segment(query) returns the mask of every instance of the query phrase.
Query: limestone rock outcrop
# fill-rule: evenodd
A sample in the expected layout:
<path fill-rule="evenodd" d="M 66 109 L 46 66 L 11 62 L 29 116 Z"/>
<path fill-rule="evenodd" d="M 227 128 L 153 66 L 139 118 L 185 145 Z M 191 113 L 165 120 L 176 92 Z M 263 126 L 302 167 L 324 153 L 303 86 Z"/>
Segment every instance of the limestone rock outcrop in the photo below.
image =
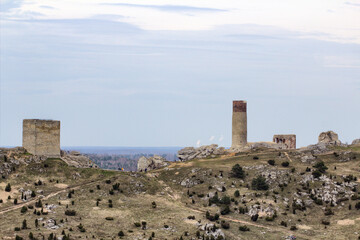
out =
<path fill-rule="evenodd" d="M 27 165 L 31 163 L 38 163 L 46 160 L 48 158 L 45 156 L 38 156 L 30 154 L 22 147 L 17 147 L 13 148 L 0 148 L 0 176 L 6 176 L 12 173 L 14 169 L 21 165 Z"/>
<path fill-rule="evenodd" d="M 73 166 L 79 168 L 98 168 L 98 166 L 90 160 L 87 156 L 83 155 L 76 151 L 71 151 L 70 153 L 65 151 L 61 151 L 61 159 L 69 165 L 69 166 Z"/>
<path fill-rule="evenodd" d="M 352 145 L 360 145 L 360 139 L 356 139 L 352 141 Z"/>
<path fill-rule="evenodd" d="M 320 133 L 319 137 L 318 138 L 318 143 L 322 143 L 329 144 L 337 145 L 341 144 L 340 140 L 338 138 L 338 134 L 332 131 L 326 131 L 328 132 L 324 132 Z"/>
<path fill-rule="evenodd" d="M 156 169 L 167 166 L 168 164 L 166 161 L 166 159 L 160 156 L 156 155 L 155 155 L 152 157 L 147 158 L 143 156 L 139 158 L 137 166 L 137 171 L 146 171 Z"/>
<path fill-rule="evenodd" d="M 180 150 L 179 150 L 177 155 L 180 161 L 186 161 L 191 160 L 196 158 L 199 159 L 207 158 L 207 157 L 219 155 L 223 155 L 227 153 L 227 150 L 223 147 L 218 148 L 218 144 L 211 144 L 213 145 L 209 145 L 198 147 L 199 148 L 190 147 L 186 147 Z"/>

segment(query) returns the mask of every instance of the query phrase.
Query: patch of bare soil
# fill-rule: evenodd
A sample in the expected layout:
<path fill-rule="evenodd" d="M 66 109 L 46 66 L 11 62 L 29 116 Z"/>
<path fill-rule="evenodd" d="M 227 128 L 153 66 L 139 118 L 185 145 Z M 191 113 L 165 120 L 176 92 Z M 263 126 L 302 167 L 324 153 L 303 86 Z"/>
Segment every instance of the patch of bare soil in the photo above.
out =
<path fill-rule="evenodd" d="M 190 224 L 194 225 L 198 222 L 196 220 L 186 219 L 185 218 L 184 222 Z"/>
<path fill-rule="evenodd" d="M 67 188 L 69 186 L 66 184 L 59 183 L 57 184 L 53 185 L 58 188 L 63 189 Z"/>
<path fill-rule="evenodd" d="M 312 227 L 305 225 L 297 225 L 298 228 L 304 230 L 311 230 L 312 228 Z"/>
<path fill-rule="evenodd" d="M 341 220 L 337 221 L 337 224 L 340 225 L 354 225 L 355 223 L 355 221 L 353 220 L 347 219 L 343 219 L 345 220 Z"/>
<path fill-rule="evenodd" d="M 169 168 L 182 167 L 186 167 L 193 166 L 193 162 L 174 162 L 176 163 L 171 163 L 173 164 L 169 165 Z"/>

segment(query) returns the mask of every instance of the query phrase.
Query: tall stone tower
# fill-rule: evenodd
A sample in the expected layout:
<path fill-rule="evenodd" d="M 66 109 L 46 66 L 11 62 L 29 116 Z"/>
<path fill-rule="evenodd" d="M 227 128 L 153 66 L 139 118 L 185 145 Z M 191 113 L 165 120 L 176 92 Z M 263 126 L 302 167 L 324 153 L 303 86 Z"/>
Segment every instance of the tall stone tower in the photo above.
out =
<path fill-rule="evenodd" d="M 23 147 L 30 153 L 36 155 L 44 155 L 50 157 L 60 157 L 60 121 L 49 120 L 31 119 L 23 119 Z"/>
<path fill-rule="evenodd" d="M 237 148 L 244 147 L 247 143 L 247 102 L 245 101 L 239 100 L 241 101 L 233 101 L 233 105 L 232 126 L 232 148 Z"/>

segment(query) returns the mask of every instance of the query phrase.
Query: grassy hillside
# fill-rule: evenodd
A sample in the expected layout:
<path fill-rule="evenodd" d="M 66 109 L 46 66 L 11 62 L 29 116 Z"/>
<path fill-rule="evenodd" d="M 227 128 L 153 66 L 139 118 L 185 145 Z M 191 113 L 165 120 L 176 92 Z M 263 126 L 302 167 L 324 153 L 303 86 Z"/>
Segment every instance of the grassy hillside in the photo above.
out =
<path fill-rule="evenodd" d="M 40 163 L 32 163 L 20 167 L 11 175 L 0 181 L 0 215 L 1 219 L 0 232 L 2 239 L 13 239 L 17 236 L 29 240 L 29 234 L 38 239 L 47 239 L 52 236 L 74 239 L 80 238 L 103 239 L 193 239 L 199 236 L 207 240 L 207 234 L 198 227 L 207 223 L 215 224 L 225 235 L 227 239 L 282 239 L 293 234 L 299 239 L 359 239 L 360 230 L 360 209 L 356 209 L 356 204 L 360 205 L 359 185 L 360 173 L 360 149 L 356 147 L 351 148 L 336 148 L 325 154 L 315 154 L 313 162 L 302 162 L 298 151 L 290 151 L 260 150 L 229 156 L 172 163 L 169 167 L 144 173 L 121 172 L 69 167 L 59 159 L 49 159 Z M 313 179 L 314 165 L 322 160 L 327 168 L 320 178 Z M 34 192 L 36 196 L 30 197 L 25 201 L 21 200 L 20 188 Z M 243 169 L 243 178 L 238 178 L 233 175 L 232 169 L 237 163 Z M 263 174 L 265 181 L 265 188 L 260 180 L 253 184 L 253 179 Z M 258 215 L 256 220 L 249 215 L 256 211 Z M 5 191 L 7 183 L 12 187 L 10 192 Z M 331 200 L 327 202 L 321 199 L 320 194 L 326 199 L 330 196 Z M 268 160 L 274 160 L 274 165 L 270 165 Z M 24 220 L 26 220 L 26 228 L 22 229 Z M 255 190 L 256 186 L 267 190 Z"/>

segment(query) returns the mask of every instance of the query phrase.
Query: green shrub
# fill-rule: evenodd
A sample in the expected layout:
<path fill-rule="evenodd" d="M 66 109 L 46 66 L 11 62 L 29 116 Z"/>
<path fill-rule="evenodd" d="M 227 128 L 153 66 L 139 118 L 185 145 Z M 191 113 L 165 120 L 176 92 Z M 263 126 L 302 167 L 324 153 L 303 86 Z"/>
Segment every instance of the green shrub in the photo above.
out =
<path fill-rule="evenodd" d="M 239 230 L 245 232 L 246 231 L 250 231 L 250 229 L 245 225 L 242 226 L 241 227 L 240 225 Z"/>
<path fill-rule="evenodd" d="M 321 162 L 317 162 L 313 167 L 315 168 L 322 173 L 326 173 L 324 172 L 328 169 L 325 165 L 323 161 L 319 161 Z"/>
<path fill-rule="evenodd" d="M 119 237 L 122 237 L 126 235 L 122 232 L 124 231 L 119 231 L 118 234 Z"/>
<path fill-rule="evenodd" d="M 330 221 L 323 219 L 321 223 L 324 225 L 330 225 Z"/>
<path fill-rule="evenodd" d="M 355 205 L 355 209 L 360 210 L 360 202 L 357 202 Z"/>
<path fill-rule="evenodd" d="M 28 208 L 25 206 L 24 205 L 21 209 L 21 213 L 23 213 L 27 212 Z"/>
<path fill-rule="evenodd" d="M 312 172 L 313 177 L 315 178 L 319 178 L 322 174 L 319 170 L 316 170 Z"/>
<path fill-rule="evenodd" d="M 76 211 L 75 210 L 71 210 L 67 209 L 66 211 L 65 209 L 65 215 L 70 216 L 75 216 L 76 215 Z"/>
<path fill-rule="evenodd" d="M 222 214 L 220 215 L 225 215 L 230 213 L 230 209 L 228 205 L 226 205 L 226 206 L 222 208 L 220 212 Z"/>
<path fill-rule="evenodd" d="M 245 177 L 245 173 L 242 168 L 239 164 L 235 164 L 232 168 L 231 172 L 231 176 L 237 178 L 243 179 Z"/>
<path fill-rule="evenodd" d="M 27 221 L 24 219 L 22 223 L 22 229 L 27 229 Z"/>
<path fill-rule="evenodd" d="M 272 166 L 276 165 L 275 164 L 275 160 L 268 160 L 268 164 Z"/>
<path fill-rule="evenodd" d="M 141 225 L 141 223 L 137 222 L 134 223 L 135 227 L 140 227 Z"/>
<path fill-rule="evenodd" d="M 281 221 L 280 225 L 285 226 L 283 227 L 287 227 L 287 223 L 285 221 Z"/>
<path fill-rule="evenodd" d="M 221 227 L 224 229 L 229 229 L 230 227 L 230 226 L 229 222 L 223 221 L 221 221 Z"/>
<path fill-rule="evenodd" d="M 285 161 L 280 164 L 284 167 L 288 167 L 289 166 L 289 162 L 287 161 Z"/>
<path fill-rule="evenodd" d="M 115 219 L 112 217 L 106 217 L 105 219 L 109 221 L 111 221 Z"/>
<path fill-rule="evenodd" d="M 252 189 L 255 190 L 268 190 L 269 188 L 268 183 L 267 185 L 266 180 L 263 176 L 259 175 L 259 176 L 253 179 L 251 185 Z"/>
<path fill-rule="evenodd" d="M 292 226 L 291 225 L 290 230 L 294 231 L 298 229 L 297 228 L 296 226 Z"/>
<path fill-rule="evenodd" d="M 7 192 L 10 192 L 11 191 L 11 187 L 10 183 L 8 183 L 5 188 L 6 193 Z"/>
<path fill-rule="evenodd" d="M 236 197 L 239 197 L 240 195 L 239 189 L 238 191 L 237 189 L 234 193 L 235 198 Z"/>

